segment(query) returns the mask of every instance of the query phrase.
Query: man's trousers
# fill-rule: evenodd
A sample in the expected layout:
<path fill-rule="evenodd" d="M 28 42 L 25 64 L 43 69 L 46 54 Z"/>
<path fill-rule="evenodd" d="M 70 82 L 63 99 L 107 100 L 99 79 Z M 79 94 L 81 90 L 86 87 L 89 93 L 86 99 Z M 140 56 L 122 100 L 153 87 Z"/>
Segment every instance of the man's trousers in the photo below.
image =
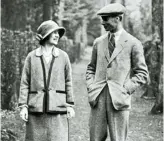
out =
<path fill-rule="evenodd" d="M 107 137 L 107 130 L 109 130 L 109 134 L 111 141 L 126 141 L 128 127 L 129 117 L 129 111 L 118 111 L 114 109 L 111 99 L 109 91 L 108 86 L 106 85 L 100 94 L 98 98 L 98 100 L 97 105 L 93 108 L 91 108 L 90 121 L 90 141 L 105 141 Z"/>

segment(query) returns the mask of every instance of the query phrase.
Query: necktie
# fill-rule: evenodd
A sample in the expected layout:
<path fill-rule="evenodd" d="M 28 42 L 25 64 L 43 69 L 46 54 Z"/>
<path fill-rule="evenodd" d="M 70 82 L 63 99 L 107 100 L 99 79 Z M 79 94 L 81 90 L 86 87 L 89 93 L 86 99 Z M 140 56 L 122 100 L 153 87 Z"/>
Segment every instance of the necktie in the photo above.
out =
<path fill-rule="evenodd" d="M 110 42 L 112 43 L 113 47 L 115 47 L 115 35 L 113 34 L 111 34 Z"/>
<path fill-rule="evenodd" d="M 110 39 L 109 48 L 110 56 L 113 52 L 115 47 L 115 35 L 113 34 L 109 35 L 111 36 Z"/>

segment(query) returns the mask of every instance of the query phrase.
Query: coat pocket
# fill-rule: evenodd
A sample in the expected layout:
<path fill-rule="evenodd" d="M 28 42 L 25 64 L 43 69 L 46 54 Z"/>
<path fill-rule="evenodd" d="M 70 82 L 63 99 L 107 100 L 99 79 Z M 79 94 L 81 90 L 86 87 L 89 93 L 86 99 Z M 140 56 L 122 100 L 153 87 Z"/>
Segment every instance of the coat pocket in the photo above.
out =
<path fill-rule="evenodd" d="M 29 93 L 28 104 L 29 108 L 29 112 L 37 112 L 42 113 L 43 111 L 43 106 L 44 96 L 44 92 L 42 91 L 37 91 L 35 92 L 31 92 Z"/>
<path fill-rule="evenodd" d="M 47 110 L 49 110 L 46 112 L 53 113 L 67 113 L 66 106 L 67 105 L 66 102 L 66 93 L 65 91 L 51 90 L 49 91 L 48 100 L 48 106 Z"/>
<path fill-rule="evenodd" d="M 92 84 L 91 85 L 88 91 L 88 99 L 91 106 L 92 107 L 94 107 L 97 103 L 98 99 L 97 101 L 97 98 L 103 89 L 106 84 L 106 81 L 102 80 L 104 81 L 97 82 Z"/>
<path fill-rule="evenodd" d="M 131 108 L 131 97 L 128 93 L 126 89 L 124 87 L 117 83 L 112 81 L 108 81 L 109 92 L 110 92 L 111 97 L 113 105 L 116 110 L 126 110 Z"/>

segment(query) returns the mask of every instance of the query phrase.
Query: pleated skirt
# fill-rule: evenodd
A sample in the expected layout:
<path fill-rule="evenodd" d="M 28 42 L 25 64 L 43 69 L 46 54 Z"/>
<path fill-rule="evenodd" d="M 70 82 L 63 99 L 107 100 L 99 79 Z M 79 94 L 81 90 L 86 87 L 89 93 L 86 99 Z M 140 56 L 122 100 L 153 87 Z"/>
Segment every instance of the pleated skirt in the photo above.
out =
<path fill-rule="evenodd" d="M 69 135 L 69 131 L 67 115 L 65 114 L 29 114 L 28 121 L 26 124 L 26 130 L 25 141 L 68 141 Z"/>

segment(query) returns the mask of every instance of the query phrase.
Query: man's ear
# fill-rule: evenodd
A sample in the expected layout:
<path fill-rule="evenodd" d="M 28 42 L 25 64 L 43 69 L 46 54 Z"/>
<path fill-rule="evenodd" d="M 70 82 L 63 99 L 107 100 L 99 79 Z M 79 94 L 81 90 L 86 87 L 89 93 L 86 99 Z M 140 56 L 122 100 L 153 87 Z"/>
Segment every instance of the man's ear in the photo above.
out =
<path fill-rule="evenodd" d="M 114 19 L 117 24 L 120 20 L 118 16 L 114 18 Z"/>
<path fill-rule="evenodd" d="M 117 21 L 120 21 L 120 17 L 118 15 L 116 18 Z"/>

